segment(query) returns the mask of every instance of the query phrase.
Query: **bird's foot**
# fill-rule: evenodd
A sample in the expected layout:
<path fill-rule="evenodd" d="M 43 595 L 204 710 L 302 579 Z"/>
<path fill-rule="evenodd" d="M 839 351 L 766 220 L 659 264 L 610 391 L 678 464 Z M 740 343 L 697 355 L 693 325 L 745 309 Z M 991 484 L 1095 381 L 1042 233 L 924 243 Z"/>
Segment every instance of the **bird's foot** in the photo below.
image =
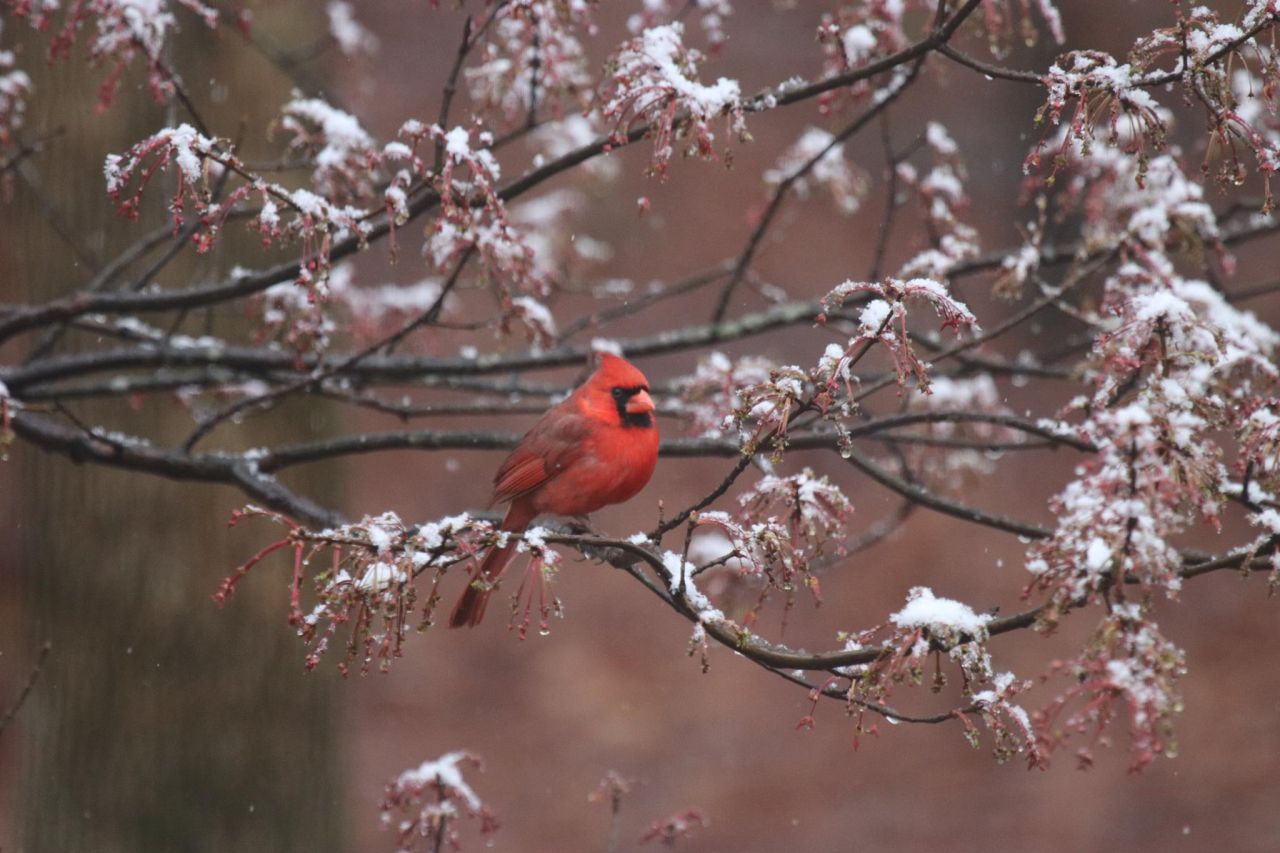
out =
<path fill-rule="evenodd" d="M 605 538 L 605 534 L 594 527 L 586 516 L 575 516 L 569 521 L 567 526 L 573 535 L 590 535 L 599 538 Z"/>

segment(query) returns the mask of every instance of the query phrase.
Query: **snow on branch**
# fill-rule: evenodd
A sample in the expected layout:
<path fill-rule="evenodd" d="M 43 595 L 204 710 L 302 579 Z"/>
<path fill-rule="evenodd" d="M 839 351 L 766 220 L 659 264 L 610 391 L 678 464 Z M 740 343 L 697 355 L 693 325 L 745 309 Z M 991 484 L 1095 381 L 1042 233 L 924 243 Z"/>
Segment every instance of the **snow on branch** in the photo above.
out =
<path fill-rule="evenodd" d="M 848 216 L 856 214 L 867 191 L 868 179 L 845 156 L 843 144 L 834 144 L 834 135 L 820 128 L 810 126 L 779 158 L 775 166 L 764 173 L 765 182 L 775 189 L 814 158 L 818 158 L 812 169 L 792 183 L 792 188 L 799 198 L 806 198 L 814 186 L 826 190 L 839 213 Z"/>
<path fill-rule="evenodd" d="M 869 293 L 873 298 L 864 303 L 859 313 L 855 333 L 842 348 L 839 344 L 829 345 L 817 369 L 816 378 L 822 384 L 827 400 L 833 400 L 842 387 L 852 396 L 852 378 L 848 372 L 849 363 L 866 347 L 878 342 L 890 356 L 900 388 L 905 389 L 910 376 L 923 393 L 928 393 L 929 381 L 927 366 L 915 353 L 907 330 L 908 300 L 923 300 L 931 304 L 942 321 L 942 328 L 977 332 L 977 320 L 965 304 L 951 296 L 944 284 L 927 278 L 914 278 L 906 281 L 891 278 L 880 282 L 847 281 L 833 289 L 822 300 L 824 313 L 818 316 L 818 323 L 827 323 L 827 314 L 843 305 L 850 297 Z"/>
<path fill-rule="evenodd" d="M 934 158 L 932 166 L 923 172 L 907 162 L 898 163 L 895 170 L 898 182 L 907 187 L 914 193 L 923 212 L 932 246 L 913 255 L 902 267 L 897 275 L 901 278 L 929 278 L 946 283 L 953 269 L 978 255 L 980 248 L 977 231 L 965 218 L 970 202 L 967 186 L 967 172 L 959 154 L 959 147 L 945 127 L 936 121 L 930 121 L 925 128 L 924 142 Z"/>
<path fill-rule="evenodd" d="M 378 52 L 380 42 L 376 35 L 367 28 L 357 19 L 352 4 L 343 0 L 332 0 L 325 7 L 330 33 L 342 53 L 348 56 L 356 56 L 362 54 L 374 55 Z"/>
<path fill-rule="evenodd" d="M 0 50 L 0 152 L 15 142 L 15 134 L 22 128 L 27 102 L 31 95 L 32 85 L 29 75 L 16 66 L 15 55 L 9 50 Z M 3 32 L 3 21 L 0 19 L 0 32 Z"/>
<path fill-rule="evenodd" d="M 736 81 L 722 77 L 713 84 L 703 84 L 697 78 L 697 69 L 704 59 L 700 52 L 683 44 L 683 24 L 675 22 L 663 26 L 651 27 L 623 45 L 611 63 L 612 71 L 604 93 L 603 117 L 614 124 L 614 138 L 620 145 L 628 128 L 637 121 L 649 123 L 654 140 L 651 172 L 664 178 L 678 138 L 687 139 L 686 154 L 708 159 L 715 158 L 713 122 L 723 115 L 728 131 L 744 142 L 747 138 L 740 87 Z"/>
<path fill-rule="evenodd" d="M 303 154 L 314 166 L 312 182 L 317 192 L 329 198 L 364 198 L 372 193 L 370 168 L 377 164 L 379 156 L 373 139 L 354 116 L 335 108 L 319 98 L 295 98 L 282 107 L 278 127 L 288 138 L 288 147 L 291 152 Z"/>
<path fill-rule="evenodd" d="M 442 841 L 447 842 L 452 849 L 461 849 L 461 822 L 466 819 L 477 821 L 481 837 L 488 837 L 500 827 L 497 819 L 463 776 L 464 769 L 483 770 L 483 764 L 477 756 L 467 751 L 454 751 L 402 772 L 388 783 L 381 807 L 383 824 L 396 832 L 400 850 L 409 853 L 416 851 L 440 851 Z"/>
<path fill-rule="evenodd" d="M 950 683 L 942 662 L 948 661 L 958 673 L 961 704 L 937 719 L 959 719 L 972 746 L 978 748 L 982 738 L 971 717 L 981 720 L 993 738 L 993 754 L 999 762 L 1022 754 L 1032 766 L 1046 766 L 1049 759 L 1030 714 L 1012 699 L 1030 689 L 1032 683 L 995 668 L 987 646 L 992 616 L 978 613 L 962 602 L 938 596 L 928 587 L 912 587 L 902 608 L 890 615 L 885 623 L 858 632 L 843 632 L 839 635 L 847 652 L 879 648 L 869 663 L 838 668 L 839 676 L 848 680 L 848 688 L 834 688 L 832 679 L 809 693 L 814 704 L 823 693 L 843 697 L 855 722 L 855 748 L 861 734 L 877 732 L 877 726 L 866 722 L 867 709 L 878 709 L 892 720 L 897 714 L 886 710 L 899 688 L 927 684 L 933 693 L 941 693 Z M 812 714 L 801 719 L 800 727 L 814 727 Z"/>
<path fill-rule="evenodd" d="M 582 41 L 583 35 L 594 35 L 596 28 L 592 18 L 593 4 L 582 2 L 556 2 L 552 0 L 520 0 L 496 6 L 491 13 L 495 18 L 491 25 L 491 34 L 481 50 L 480 60 L 463 71 L 472 98 L 483 113 L 494 117 L 505 129 L 529 122 L 541 112 L 559 118 L 568 113 L 581 112 L 591 105 L 594 80 Z"/>
<path fill-rule="evenodd" d="M 745 422 L 746 418 L 761 419 L 777 410 L 755 411 L 758 402 L 746 407 L 748 391 L 769 382 L 778 366 L 761 356 L 746 356 L 735 361 L 720 351 L 714 351 L 700 360 L 694 373 L 677 380 L 679 410 L 688 417 L 688 429 L 693 435 L 718 436 L 730 432 L 736 423 Z M 740 412 L 741 420 L 735 415 Z"/>
<path fill-rule="evenodd" d="M 300 285 L 311 287 L 327 279 L 333 241 L 350 236 L 362 237 L 369 232 L 368 212 L 348 205 L 340 205 L 306 189 L 291 190 L 253 175 L 231 151 L 225 141 L 207 137 L 187 123 L 161 130 L 132 146 L 125 154 L 108 154 L 103 168 L 108 194 L 117 202 L 120 215 L 136 219 L 143 193 L 155 175 L 176 165 L 176 189 L 169 205 L 177 230 L 185 227 L 184 213 L 195 214 L 191 236 L 202 253 L 213 246 L 229 213 L 248 198 L 262 202 L 255 223 L 265 245 L 280 239 L 297 239 L 302 243 L 303 256 L 296 279 Z M 243 182 L 223 198 L 213 197 L 214 179 L 228 169 L 243 178 Z"/>
<path fill-rule="evenodd" d="M 432 180 L 441 196 L 441 213 L 434 222 L 424 252 L 437 269 L 446 269 L 468 251 L 476 251 L 508 291 L 546 292 L 546 283 L 537 277 L 532 251 L 509 217 L 506 206 L 497 193 L 497 182 L 501 175 L 500 165 L 490 149 L 494 139 L 487 130 L 475 133 L 463 127 L 455 127 L 447 131 L 437 125 L 426 126 L 410 121 L 401 129 L 401 136 L 411 140 L 415 151 L 418 141 L 425 139 L 433 141 L 443 153 L 443 165 L 438 175 L 432 174 Z"/>
<path fill-rule="evenodd" d="M 181 8 L 193 14 L 211 30 L 218 26 L 221 14 L 214 6 L 199 0 L 79 0 L 66 5 L 63 21 L 50 42 L 49 55 L 51 60 L 69 56 L 82 28 L 92 27 L 94 34 L 89 42 L 88 51 L 93 63 L 107 67 L 107 75 L 99 88 L 99 107 L 106 108 L 114 102 L 125 69 L 139 57 L 147 64 L 147 87 L 158 102 L 164 102 L 174 95 L 181 81 L 165 61 L 165 48 L 180 25 L 175 11 Z M 50 22 L 59 4 L 46 2 L 41 4 L 19 3 L 15 10 L 18 15 L 30 17 L 32 25 L 43 30 Z"/>
<path fill-rule="evenodd" d="M 1174 756 L 1178 752 L 1172 726 L 1173 715 L 1181 711 L 1182 703 L 1176 689 L 1177 682 L 1186 672 L 1185 653 L 1169 641 L 1137 605 L 1119 605 L 1099 625 L 1080 656 L 1072 660 L 1058 663 L 1054 668 L 1069 679 L 1070 686 L 1034 718 L 1046 749 L 1061 748 L 1071 736 L 1086 736 L 1090 743 L 1096 742 L 1115 716 L 1117 702 L 1127 712 L 1133 758 L 1131 768 L 1139 771 L 1159 755 Z M 1083 768 L 1094 762 L 1090 747 L 1078 747 L 1075 758 Z"/>
<path fill-rule="evenodd" d="M 431 626 L 439 596 L 436 589 L 449 567 L 472 560 L 497 539 L 492 525 L 463 514 L 416 526 L 406 525 L 393 511 L 339 527 L 315 531 L 305 529 L 281 514 L 250 506 L 232 516 L 231 525 L 252 517 L 267 518 L 286 528 L 287 535 L 258 552 L 223 583 L 214 600 L 224 604 L 250 569 L 275 550 L 289 549 L 294 558 L 289 620 L 307 647 L 306 667 L 315 668 L 342 630 L 347 636 L 338 669 L 345 674 L 355 662 L 363 673 L 375 665 L 385 671 L 402 652 L 402 645 L 412 629 Z M 323 558 L 326 564 L 313 578 L 314 605 L 308 610 L 303 609 L 303 574 L 313 561 Z M 419 607 L 419 577 L 429 576 L 429 592 Z"/>
<path fill-rule="evenodd" d="M 1169 114 L 1143 86 L 1142 74 L 1127 63 L 1120 63 L 1110 55 L 1098 50 L 1071 51 L 1059 57 L 1044 77 L 1048 97 L 1034 118 L 1037 124 L 1061 125 L 1069 103 L 1076 104 L 1067 120 L 1058 151 L 1053 160 L 1051 180 L 1065 160 L 1066 154 L 1073 147 L 1087 155 L 1103 121 L 1107 131 L 1106 141 L 1114 145 L 1123 143 L 1129 151 L 1139 153 L 1149 147 L 1158 150 L 1164 147 Z M 1028 156 L 1023 168 L 1029 172 L 1040 166 L 1042 148 L 1048 140 L 1047 135 Z"/>
<path fill-rule="evenodd" d="M 766 475 L 739 497 L 739 510 L 733 514 L 722 511 L 702 511 L 690 518 L 697 531 L 691 542 L 689 555 L 697 573 L 724 566 L 730 576 L 722 578 L 728 583 L 750 582 L 757 587 L 756 602 L 741 622 L 746 627 L 754 623 L 769 596 L 780 591 L 789 610 L 798 591 L 807 591 L 817 605 L 822 602 L 818 571 L 843 556 L 848 521 L 853 513 L 852 503 L 835 483 L 808 468 L 789 476 Z"/>

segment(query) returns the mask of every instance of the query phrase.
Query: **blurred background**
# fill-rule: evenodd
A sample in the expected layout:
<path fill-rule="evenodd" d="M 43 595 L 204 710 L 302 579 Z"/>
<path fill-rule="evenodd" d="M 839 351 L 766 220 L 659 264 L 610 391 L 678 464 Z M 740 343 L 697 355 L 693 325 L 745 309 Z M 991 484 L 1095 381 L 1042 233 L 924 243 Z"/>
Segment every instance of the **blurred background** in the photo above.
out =
<path fill-rule="evenodd" d="M 549 636 L 518 642 L 495 617 L 476 630 L 415 635 L 390 673 L 340 678 L 329 660 L 309 675 L 287 623 L 287 560 L 262 564 L 223 611 L 209 601 L 220 580 L 273 535 L 262 525 L 226 531 L 224 521 L 245 499 L 233 490 L 79 466 L 17 443 L 0 469 L 0 711 L 16 696 L 43 641 L 53 646 L 20 717 L 0 735 L 0 851 L 392 850 L 395 838 L 377 819 L 385 783 L 402 770 L 455 749 L 471 749 L 486 765 L 468 779 L 502 821 L 492 847 L 520 851 L 607 850 L 610 809 L 587 798 L 609 769 L 633 781 L 617 819 L 618 849 L 630 849 L 653 821 L 693 806 L 710 822 L 680 846 L 693 851 L 857 850 L 1274 850 L 1280 848 L 1280 669 L 1273 661 L 1280 625 L 1263 581 L 1222 573 L 1189 583 L 1182 603 L 1157 609 L 1162 628 L 1188 651 L 1178 755 L 1131 776 L 1122 723 L 1090 772 L 1077 771 L 1067 750 L 1047 773 L 993 762 L 987 745 L 972 750 L 956 726 L 885 726 L 853 748 L 852 727 L 837 702 L 819 707 L 814 731 L 795 730 L 810 707 L 805 692 L 717 648 L 706 673 L 688 652 L 689 626 L 615 569 L 569 561 L 556 588 L 568 611 Z M 120 105 L 105 113 L 94 109 L 101 70 L 41 61 L 42 40 L 13 25 L 3 32 L 35 79 L 28 127 L 64 130 L 0 209 L 0 302 L 39 301 L 69 292 L 92 265 L 120 250 L 140 226 L 120 221 L 102 191 L 100 163 L 170 119 L 128 74 Z M 818 114 L 812 101 L 748 119 L 754 142 L 735 147 L 733 165 L 676 161 L 665 184 L 643 177 L 649 143 L 619 152 L 620 181 L 584 186 L 583 233 L 613 246 L 599 276 L 670 281 L 737 253 L 766 197 L 760 175 Z M 783 636 L 791 645 L 829 649 L 837 631 L 878 623 L 917 584 L 980 607 L 1015 609 L 1025 578 L 1022 543 L 920 510 L 905 531 L 822 576 L 824 606 L 801 601 Z M 892 115 L 888 132 L 900 148 L 938 120 L 956 137 L 970 172 L 971 216 L 987 249 L 1017 244 L 1022 159 L 1033 140 L 1040 89 L 990 80 L 936 59 Z M 375 137 L 388 140 L 405 117 L 432 118 L 461 30 L 461 15 L 419 3 L 359 4 L 358 13 L 382 43 L 377 58 L 348 60 L 331 48 L 299 60 L 294 71 L 310 90 L 357 114 Z M 289 484 L 353 517 L 391 509 L 414 521 L 484 506 L 500 452 L 390 453 L 300 470 Z M 862 214 L 835 217 L 823 201 L 789 205 L 779 235 L 756 264 L 762 277 L 800 297 L 818 297 L 840 281 L 867 275 L 884 197 L 880 137 L 868 131 L 846 148 L 872 181 Z M 297 83 L 229 32 L 213 41 L 188 16 L 179 46 L 195 94 L 220 135 L 241 137 L 247 159 L 278 150 L 259 134 Z M 727 46 L 702 75 L 737 77 L 747 93 L 820 68 L 814 32 L 826 3 L 737 3 Z M 968 502 L 1051 524 L 1047 503 L 1079 460 L 1063 453 L 1015 454 L 965 486 Z M 683 508 L 720 481 L 731 461 L 664 460 L 641 496 L 592 518 L 597 528 L 622 535 L 653 526 L 659 505 Z M 1125 54 L 1135 35 L 1172 20 L 1169 3 L 1061 3 L 1069 45 Z M 227 430 L 221 440 L 242 447 L 394 425 L 313 402 Z M 255 4 L 255 37 L 270 51 L 325 44 L 325 18 L 308 1 Z M 992 642 L 1000 666 L 1032 677 L 1092 627 L 1082 617 L 1049 638 L 1024 632 Z M 831 474 L 855 500 L 855 532 L 886 516 L 897 502 L 828 454 L 795 454 L 785 464 Z M 164 400 L 134 408 L 89 403 L 77 411 L 149 435 L 181 435 L 190 415 Z M 609 337 L 633 337 L 710 315 L 714 290 L 607 330 Z M 726 350 L 804 363 L 817 355 L 812 330 L 798 328 L 737 343 Z M 1077 391 L 1070 385 L 1002 387 L 1012 410 L 1049 414 Z M 380 246 L 356 260 L 358 273 L 372 282 L 417 280 L 422 264 L 410 251 L 393 267 Z M 220 254 L 169 268 L 166 284 L 223 273 L 257 241 L 250 235 Z M 624 35 L 630 4 L 603 3 L 590 49 L 599 61 Z M 1274 272 L 1277 254 L 1265 243 L 1240 251 L 1240 283 Z M 986 297 L 987 281 L 967 279 L 959 292 L 984 322 L 1010 309 Z M 888 248 L 890 270 L 919 248 L 924 235 L 907 219 Z M 651 381 L 691 373 L 695 355 L 644 360 Z M 1019 45 L 1004 61 L 1018 68 L 1047 68 L 1055 48 Z M 1185 108 L 1178 138 L 1198 163 L 1199 115 Z M 1046 323 L 1002 343 L 1008 355 L 1035 336 L 1066 335 L 1071 327 Z M 924 690 L 899 694 L 902 710 L 926 712 L 944 707 Z M 1220 550 L 1248 535 L 1229 523 L 1221 535 L 1187 543 Z M 480 427 L 523 431 L 533 417 L 487 419 Z M 1274 325 L 1280 320 L 1274 296 L 1248 306 Z M 563 326 L 585 302 L 567 297 L 554 307 Z M 759 628 L 778 637 L 781 611 L 768 610 Z M 733 311 L 765 305 L 744 287 Z M 1031 707 L 1051 699 L 1050 685 L 1026 698 Z M 639 196 L 650 198 L 652 214 L 636 218 Z M 574 370 L 534 375 L 568 383 Z M 484 845 L 465 829 L 468 850 Z"/>

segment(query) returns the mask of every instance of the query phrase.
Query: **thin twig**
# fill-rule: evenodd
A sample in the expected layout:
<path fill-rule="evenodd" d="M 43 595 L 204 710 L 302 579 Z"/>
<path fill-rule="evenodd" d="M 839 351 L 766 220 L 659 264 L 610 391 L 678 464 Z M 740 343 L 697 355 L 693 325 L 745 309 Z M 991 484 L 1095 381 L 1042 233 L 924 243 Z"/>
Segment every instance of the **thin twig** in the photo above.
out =
<path fill-rule="evenodd" d="M 2 735 L 5 729 L 16 716 L 32 691 L 42 671 L 43 666 L 52 646 L 52 642 L 47 640 L 41 646 L 36 660 L 31 669 L 26 682 L 12 705 L 0 720 L 0 735 Z"/>

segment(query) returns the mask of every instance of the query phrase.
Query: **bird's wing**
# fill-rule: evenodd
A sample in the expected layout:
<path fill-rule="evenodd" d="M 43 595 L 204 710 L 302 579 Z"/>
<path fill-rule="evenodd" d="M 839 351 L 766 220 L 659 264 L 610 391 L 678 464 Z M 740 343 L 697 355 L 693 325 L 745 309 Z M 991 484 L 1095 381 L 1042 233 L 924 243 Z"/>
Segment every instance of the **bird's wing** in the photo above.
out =
<path fill-rule="evenodd" d="M 520 443 L 499 468 L 494 479 L 494 503 L 509 501 L 535 490 L 564 470 L 584 451 L 591 426 L 590 420 L 577 412 L 558 407 L 547 413 L 522 439 Z"/>

